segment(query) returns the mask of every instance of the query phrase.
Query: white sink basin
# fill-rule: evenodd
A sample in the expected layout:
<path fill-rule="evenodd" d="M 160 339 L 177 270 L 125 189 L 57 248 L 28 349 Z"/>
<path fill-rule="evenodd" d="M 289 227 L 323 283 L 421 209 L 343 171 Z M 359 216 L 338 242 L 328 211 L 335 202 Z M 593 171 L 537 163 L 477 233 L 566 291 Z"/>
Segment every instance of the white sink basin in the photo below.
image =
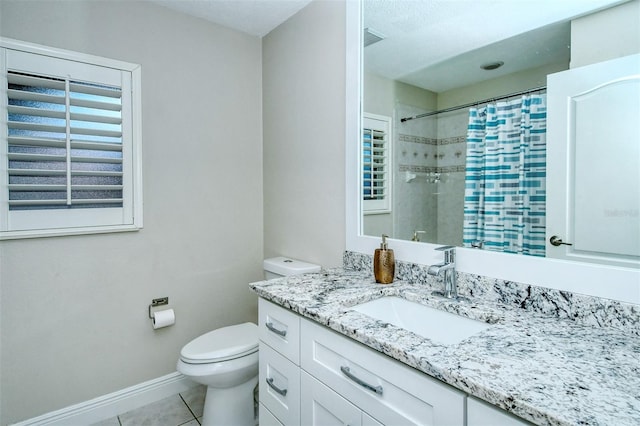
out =
<path fill-rule="evenodd" d="M 405 329 L 436 342 L 447 344 L 455 344 L 492 326 L 483 322 L 471 319 L 403 299 L 399 297 L 388 296 L 350 307 L 350 309 L 361 313 L 373 318 Z"/>

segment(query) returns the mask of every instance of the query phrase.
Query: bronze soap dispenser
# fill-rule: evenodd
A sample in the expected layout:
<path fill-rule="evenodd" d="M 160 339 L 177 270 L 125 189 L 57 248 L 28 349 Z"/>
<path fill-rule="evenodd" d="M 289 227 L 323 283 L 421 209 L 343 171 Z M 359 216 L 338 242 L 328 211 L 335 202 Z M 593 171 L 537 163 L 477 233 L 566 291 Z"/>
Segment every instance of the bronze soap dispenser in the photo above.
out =
<path fill-rule="evenodd" d="M 388 249 L 386 239 L 388 236 L 383 234 L 380 249 L 376 249 L 374 255 L 374 275 L 377 283 L 388 284 L 393 282 L 395 271 L 395 261 L 393 249 Z"/>

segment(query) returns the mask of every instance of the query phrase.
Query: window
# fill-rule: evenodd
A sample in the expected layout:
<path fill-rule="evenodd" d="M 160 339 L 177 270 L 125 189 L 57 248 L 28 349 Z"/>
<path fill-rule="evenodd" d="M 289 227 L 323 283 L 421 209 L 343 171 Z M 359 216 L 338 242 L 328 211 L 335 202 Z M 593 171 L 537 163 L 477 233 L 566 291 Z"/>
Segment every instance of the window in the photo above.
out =
<path fill-rule="evenodd" d="M 1 146 L 0 181 L 0 238 L 13 238 L 136 230 L 142 227 L 141 160 L 139 78 L 140 66 L 96 57 L 8 40 L 0 39 Z"/>
<path fill-rule="evenodd" d="M 363 117 L 362 156 L 362 185 L 363 213 L 387 213 L 391 211 L 391 170 L 390 163 L 391 147 L 389 140 L 391 119 L 387 117 L 364 113 Z"/>

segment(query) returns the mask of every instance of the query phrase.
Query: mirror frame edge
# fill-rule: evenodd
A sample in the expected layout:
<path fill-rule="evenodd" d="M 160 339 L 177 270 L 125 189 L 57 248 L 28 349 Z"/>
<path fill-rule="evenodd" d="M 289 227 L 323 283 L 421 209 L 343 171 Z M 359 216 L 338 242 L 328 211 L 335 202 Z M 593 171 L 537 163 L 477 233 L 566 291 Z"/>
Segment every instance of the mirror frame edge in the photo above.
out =
<path fill-rule="evenodd" d="M 616 300 L 629 303 L 640 304 L 640 270 L 627 268 L 513 255 L 459 247 L 457 257 L 457 271 L 581 294 Z M 356 142 L 360 137 L 362 110 L 362 0 L 345 0 L 346 27 L 345 90 L 345 186 L 345 208 L 346 250 L 371 255 L 379 245 L 381 238 L 362 235 L 362 222 L 359 174 L 360 162 Z M 441 262 L 441 253 L 433 250 L 437 245 L 429 243 L 419 243 L 389 238 L 390 248 L 394 249 L 396 260 L 426 265 Z"/>

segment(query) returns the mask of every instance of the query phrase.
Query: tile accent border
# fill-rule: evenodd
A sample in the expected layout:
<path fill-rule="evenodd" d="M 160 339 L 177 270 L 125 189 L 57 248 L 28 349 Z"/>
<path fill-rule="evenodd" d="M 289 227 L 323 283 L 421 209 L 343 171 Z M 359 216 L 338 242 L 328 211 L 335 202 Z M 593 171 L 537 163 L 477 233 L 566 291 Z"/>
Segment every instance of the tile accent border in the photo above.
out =
<path fill-rule="evenodd" d="M 406 134 L 399 134 L 397 139 L 401 142 L 406 142 L 424 144 L 437 146 L 461 143 L 466 143 L 466 135 L 457 136 L 445 138 L 437 139 L 439 138 L 431 138 L 427 137 L 410 135 Z"/>
<path fill-rule="evenodd" d="M 440 173 L 449 173 L 460 172 L 464 173 L 466 170 L 466 166 L 464 165 L 456 165 L 452 166 L 448 166 L 438 167 Z"/>
<path fill-rule="evenodd" d="M 398 142 L 405 142 L 436 146 L 441 146 L 455 144 L 466 144 L 466 135 L 455 136 L 441 139 L 410 135 L 406 134 L 398 134 Z M 409 164 L 398 164 L 398 172 L 427 173 L 454 173 L 459 172 L 463 173 L 467 170 L 465 164 L 445 166 L 433 166 Z M 440 154 L 436 153 L 434 158 L 439 158 L 442 160 L 445 154 Z"/>
<path fill-rule="evenodd" d="M 404 134 L 399 134 L 397 139 L 401 142 L 405 142 L 416 143 L 431 145 L 438 145 L 438 139 L 434 138 L 430 138 L 421 136 L 416 136 Z"/>
<path fill-rule="evenodd" d="M 466 139 L 467 139 L 466 135 L 461 135 L 463 136 L 457 136 L 446 138 L 438 139 L 436 144 L 440 146 L 443 145 L 458 144 L 462 143 L 466 143 Z"/>
<path fill-rule="evenodd" d="M 433 166 L 417 165 L 400 164 L 399 167 L 399 172 L 405 172 L 407 171 L 415 173 L 428 173 L 437 172 L 438 167 Z"/>
<path fill-rule="evenodd" d="M 572 321 L 581 325 L 597 327 L 611 327 L 640 336 L 640 305 L 628 303 L 531 285 L 461 272 L 457 272 L 458 290 L 461 295 L 472 297 L 478 297 L 497 303 L 516 306 L 524 310 L 555 317 L 559 319 Z M 440 289 L 442 280 L 427 274 L 428 265 L 396 261 L 396 279 L 425 285 L 434 289 Z M 343 257 L 343 268 L 361 271 L 373 271 L 372 256 L 345 250 Z"/>
<path fill-rule="evenodd" d="M 398 172 L 405 172 L 407 171 L 415 173 L 446 173 L 461 172 L 465 172 L 465 165 L 451 166 L 445 166 L 441 167 L 431 166 L 418 165 L 400 164 L 398 168 Z"/>

